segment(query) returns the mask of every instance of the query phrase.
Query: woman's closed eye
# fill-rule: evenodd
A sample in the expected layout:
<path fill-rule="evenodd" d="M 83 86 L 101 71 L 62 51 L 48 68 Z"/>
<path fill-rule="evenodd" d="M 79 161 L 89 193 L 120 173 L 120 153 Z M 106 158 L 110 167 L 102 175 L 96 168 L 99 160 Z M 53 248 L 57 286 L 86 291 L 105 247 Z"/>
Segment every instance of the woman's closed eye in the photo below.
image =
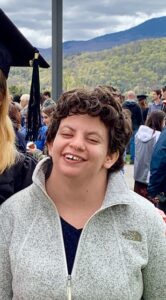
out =
<path fill-rule="evenodd" d="M 65 133 L 61 133 L 62 136 L 66 138 L 70 138 L 74 135 L 71 133 L 67 133 L 63 132 Z"/>
<path fill-rule="evenodd" d="M 91 143 L 97 144 L 100 143 L 99 139 L 90 137 L 89 136 L 88 141 Z"/>

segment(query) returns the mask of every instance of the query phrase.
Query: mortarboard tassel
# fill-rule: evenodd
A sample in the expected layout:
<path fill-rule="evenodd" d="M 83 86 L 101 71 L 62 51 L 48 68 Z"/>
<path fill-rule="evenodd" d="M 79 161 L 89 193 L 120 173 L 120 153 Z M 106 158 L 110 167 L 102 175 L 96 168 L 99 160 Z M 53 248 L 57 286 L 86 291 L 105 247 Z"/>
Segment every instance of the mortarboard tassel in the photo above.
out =
<path fill-rule="evenodd" d="M 34 56 L 33 63 L 32 81 L 31 83 L 30 98 L 28 108 L 28 115 L 27 134 L 26 139 L 30 141 L 35 141 L 37 138 L 39 129 L 41 125 L 40 103 L 40 91 L 39 72 L 39 64 L 38 60 L 39 54 L 37 51 Z"/>

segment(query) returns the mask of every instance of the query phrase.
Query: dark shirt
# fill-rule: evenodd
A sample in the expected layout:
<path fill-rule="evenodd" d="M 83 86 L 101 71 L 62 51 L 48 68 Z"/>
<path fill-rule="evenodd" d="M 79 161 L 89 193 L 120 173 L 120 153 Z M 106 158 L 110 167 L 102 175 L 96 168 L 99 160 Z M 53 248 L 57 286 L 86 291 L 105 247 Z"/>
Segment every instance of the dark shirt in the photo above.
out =
<path fill-rule="evenodd" d="M 122 105 L 123 108 L 126 109 L 130 110 L 131 114 L 132 126 L 133 131 L 138 130 L 139 126 L 143 124 L 143 120 L 141 108 L 139 106 L 134 100 L 132 101 L 133 100 L 129 101 L 131 100 L 126 100 Z"/>
<path fill-rule="evenodd" d="M 145 124 L 147 117 L 149 108 L 144 108 L 140 109 L 142 110 L 143 124 Z"/>
<path fill-rule="evenodd" d="M 68 223 L 62 218 L 61 217 L 61 221 L 63 236 L 64 241 L 66 256 L 68 271 L 68 273 L 71 274 L 74 262 L 75 257 L 78 244 L 82 229 L 77 229 Z"/>

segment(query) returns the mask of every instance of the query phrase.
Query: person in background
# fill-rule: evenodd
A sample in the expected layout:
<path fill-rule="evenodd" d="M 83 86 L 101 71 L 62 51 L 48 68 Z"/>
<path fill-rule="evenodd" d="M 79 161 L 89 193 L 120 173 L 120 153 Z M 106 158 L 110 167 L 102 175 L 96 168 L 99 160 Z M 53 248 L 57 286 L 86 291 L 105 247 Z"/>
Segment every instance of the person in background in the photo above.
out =
<path fill-rule="evenodd" d="M 36 146 L 36 148 L 42 151 L 44 150 L 44 148 L 46 140 L 46 135 L 48 127 L 47 126 L 43 124 L 39 129 L 37 138 L 34 142 L 34 143 Z"/>
<path fill-rule="evenodd" d="M 133 164 L 134 164 L 135 154 L 135 134 L 137 133 L 138 129 L 143 123 L 142 113 L 141 109 L 137 103 L 136 102 L 136 96 L 134 91 L 128 91 L 126 94 L 126 100 L 123 102 L 122 106 L 125 110 L 126 109 L 130 110 L 131 113 L 132 127 L 133 132 L 131 137 L 130 140 L 128 148 L 129 148 L 130 159 L 130 163 Z"/>
<path fill-rule="evenodd" d="M 42 109 L 41 110 L 42 121 L 42 125 L 39 129 L 38 136 L 36 140 L 32 143 L 32 141 L 30 145 L 29 143 L 27 144 L 32 146 L 29 148 L 28 146 L 28 152 L 33 154 L 35 152 L 33 151 L 40 150 L 42 153 L 43 151 L 45 146 L 46 138 L 47 131 L 48 127 L 51 117 L 51 115 L 55 108 L 55 103 L 52 105 L 47 106 Z M 25 125 L 22 129 L 21 131 L 24 136 L 25 138 L 27 133 L 27 129 L 26 125 L 27 121 L 25 121 Z M 27 115 L 26 118 L 27 120 Z M 39 151 L 38 153 L 40 153 Z"/>
<path fill-rule="evenodd" d="M 44 128 L 42 138 L 41 140 L 38 140 L 33 143 L 33 142 L 28 143 L 27 145 L 27 149 L 28 153 L 30 153 L 35 158 L 39 161 L 40 160 L 47 155 L 48 155 L 47 147 L 46 142 L 47 133 L 48 127 L 50 123 L 52 115 L 55 109 L 56 105 L 55 104 L 46 107 L 41 110 L 42 121 L 43 125 L 41 128 L 41 129 Z M 43 145 L 42 149 L 38 147 L 38 145 L 41 146 L 41 142 Z M 40 133 L 40 130 L 39 131 Z"/>
<path fill-rule="evenodd" d="M 26 151 L 26 143 L 24 135 L 20 132 L 21 124 L 21 114 L 19 109 L 16 103 L 14 102 L 10 102 L 9 107 L 9 116 L 12 122 L 15 133 L 16 138 L 15 141 L 17 150 L 23 153 L 27 152 Z"/>
<path fill-rule="evenodd" d="M 32 158 L 17 151 L 15 145 L 15 134 L 13 126 L 11 121 L 8 115 L 9 105 L 9 99 L 8 94 L 7 83 L 6 79 L 8 74 L 4 68 L 4 66 L 1 66 L 1 60 L 6 54 L 6 50 L 0 48 L 0 121 L 0 181 L 0 205 L 8 198 L 15 193 L 26 187 L 32 183 L 32 174 L 37 162 Z"/>
<path fill-rule="evenodd" d="M 100 86 L 91 91 L 77 89 L 63 93 L 59 99 L 48 130 L 47 142 L 50 156 L 38 163 L 33 177 L 34 183 L 29 187 L 13 196 L 4 203 L 0 210 L 0 294 L 2 299 L 10 300 L 15 298 L 40 300 L 63 299 L 108 299 L 139 300 L 166 299 L 166 283 L 165 279 L 166 261 L 166 251 L 165 224 L 154 206 L 128 188 L 121 170 L 124 164 L 123 157 L 125 148 L 131 134 L 131 129 L 125 119 L 121 105 L 110 91 Z"/>
<path fill-rule="evenodd" d="M 161 99 L 161 90 L 159 89 L 154 90 L 152 91 L 152 95 L 153 103 L 152 102 L 149 106 L 148 115 L 152 112 L 156 110 L 162 110 L 163 105 Z"/>
<path fill-rule="evenodd" d="M 142 113 L 143 120 L 143 124 L 145 124 L 147 117 L 149 108 L 147 102 L 147 97 L 149 96 L 142 94 L 141 95 L 137 95 L 138 105 L 140 106 Z"/>
<path fill-rule="evenodd" d="M 53 113 L 56 107 L 56 106 L 55 102 L 53 105 L 49 105 L 49 106 L 43 108 L 41 111 L 42 120 L 44 125 L 49 126 L 50 121 Z"/>
<path fill-rule="evenodd" d="M 14 101 L 13 100 L 13 95 L 11 94 L 8 95 L 9 101 L 10 102 Z"/>
<path fill-rule="evenodd" d="M 16 93 L 13 97 L 13 102 L 17 107 L 20 112 L 21 112 L 22 108 L 20 104 L 20 98 L 21 96 L 17 94 Z"/>
<path fill-rule="evenodd" d="M 28 110 L 28 107 L 30 96 L 29 94 L 22 94 L 20 98 L 21 112 L 21 126 L 24 127 L 26 126 L 26 122 Z"/>
<path fill-rule="evenodd" d="M 43 152 L 45 154 L 47 153 L 46 146 L 46 138 L 48 127 L 50 123 L 52 116 L 53 113 L 55 109 L 56 105 L 55 102 L 54 104 L 44 107 L 41 111 L 42 120 L 43 124 L 46 127 L 45 138 Z"/>
<path fill-rule="evenodd" d="M 7 81 L 9 72 L 11 66 L 29 66 L 29 61 L 34 57 L 35 48 L 29 43 L 1 9 L 0 10 L 0 26 L 1 30 L 0 41 L 0 205 L 8 198 L 22 189 L 28 186 L 32 183 L 32 175 L 36 165 L 37 161 L 28 155 L 17 151 L 15 143 L 15 134 L 12 122 L 10 119 L 8 114 L 9 110 L 9 101 L 10 103 Z M 8 299 L 8 291 L 4 293 L 1 289 L 0 295 L 0 299 Z M 2 287 L 0 279 L 0 289 Z"/>
<path fill-rule="evenodd" d="M 152 155 L 150 166 L 150 177 L 148 187 L 148 192 L 150 200 L 160 209 L 164 211 L 166 214 L 166 128 L 164 128 L 154 148 Z"/>
<path fill-rule="evenodd" d="M 51 92 L 47 90 L 43 92 L 42 96 L 43 100 L 42 98 L 43 105 L 42 103 L 42 109 L 48 106 L 56 104 L 55 103 L 51 98 Z"/>
<path fill-rule="evenodd" d="M 150 170 L 150 163 L 153 150 L 156 143 L 165 125 L 165 114 L 163 111 L 157 110 L 151 113 L 148 117 L 146 122 L 145 125 L 141 125 L 137 132 L 135 136 L 135 151 L 134 172 L 134 176 L 135 182 L 134 187 L 134 191 L 146 198 L 149 199 L 148 196 L 147 187 L 149 182 Z"/>
<path fill-rule="evenodd" d="M 163 86 L 161 89 L 161 97 L 162 101 L 165 100 L 166 100 L 166 86 Z"/>
<path fill-rule="evenodd" d="M 19 94 L 15 94 L 13 97 L 13 102 L 15 103 L 19 103 L 20 105 L 20 99 L 21 95 Z"/>
<path fill-rule="evenodd" d="M 162 110 L 166 113 L 166 86 L 163 86 L 161 90 L 162 99 L 160 100 L 162 100 L 162 104 L 163 104 Z"/>
<path fill-rule="evenodd" d="M 45 144 L 46 139 L 46 135 L 48 127 L 42 123 L 38 130 L 37 139 L 34 141 L 27 140 L 27 121 L 28 115 L 25 115 L 25 118 L 24 125 L 20 130 L 21 133 L 24 137 L 25 138 L 27 147 L 28 153 L 31 153 L 37 149 L 39 150 L 39 154 L 41 152 L 43 152 Z"/>

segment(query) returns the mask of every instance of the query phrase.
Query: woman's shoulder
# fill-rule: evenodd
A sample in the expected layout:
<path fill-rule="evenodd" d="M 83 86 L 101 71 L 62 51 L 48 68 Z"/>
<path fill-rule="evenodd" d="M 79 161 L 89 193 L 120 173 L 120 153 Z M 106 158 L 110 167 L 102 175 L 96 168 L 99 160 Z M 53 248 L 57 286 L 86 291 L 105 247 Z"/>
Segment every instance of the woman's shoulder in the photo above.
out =
<path fill-rule="evenodd" d="M 14 226 L 16 227 L 14 228 L 20 228 L 19 230 L 23 231 L 27 230 L 32 223 L 38 212 L 38 201 L 34 201 L 33 193 L 33 189 L 31 185 L 23 190 L 20 191 L 7 199 L 0 207 L 0 225 L 3 230 L 5 233 L 7 239 L 9 238 L 10 240 L 10 234 L 11 236 Z M 20 226 L 21 223 L 21 228 Z"/>
<path fill-rule="evenodd" d="M 27 208 L 27 207 L 31 202 L 33 198 L 32 196 L 31 198 L 32 192 L 32 188 L 33 187 L 29 186 L 24 189 L 10 196 L 0 207 L 0 211 L 13 211 L 18 209 L 19 211 L 22 206 L 22 208 L 26 206 L 26 210 Z"/>
<path fill-rule="evenodd" d="M 159 213 L 155 206 L 148 200 L 140 195 L 139 195 L 133 191 L 130 190 L 129 194 L 132 202 L 131 203 L 131 209 L 132 209 L 134 214 L 137 215 L 137 221 L 142 223 L 140 224 L 142 224 L 144 228 L 147 228 L 149 224 L 149 229 L 153 227 L 156 220 L 158 223 L 158 220 L 162 222 L 163 221 L 160 214 Z"/>
<path fill-rule="evenodd" d="M 122 174 L 122 172 L 116 172 L 109 177 L 106 199 L 106 203 L 112 205 L 112 203 L 116 204 L 121 206 L 121 211 L 125 213 L 126 214 L 127 212 L 128 219 L 134 220 L 133 221 L 133 223 L 137 223 L 144 227 L 145 225 L 145 228 L 147 224 L 147 220 L 149 221 L 150 227 L 154 224 L 154 220 L 157 218 L 161 219 L 161 218 L 158 212 L 153 204 L 149 201 L 135 192 L 129 189 L 125 179 L 125 174 Z"/>

